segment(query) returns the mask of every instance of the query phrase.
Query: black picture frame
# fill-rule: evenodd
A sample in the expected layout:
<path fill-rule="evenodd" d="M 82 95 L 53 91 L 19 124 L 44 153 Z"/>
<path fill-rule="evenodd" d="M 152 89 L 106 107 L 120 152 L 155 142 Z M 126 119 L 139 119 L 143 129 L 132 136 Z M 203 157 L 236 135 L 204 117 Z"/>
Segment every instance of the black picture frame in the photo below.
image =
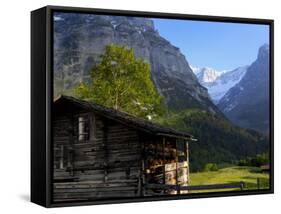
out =
<path fill-rule="evenodd" d="M 85 205 L 121 203 L 154 201 L 199 198 L 236 196 L 274 193 L 274 74 L 274 21 L 269 19 L 256 19 L 232 17 L 210 16 L 152 12 L 99 9 L 71 7 L 53 6 L 47 6 L 31 12 L 31 202 L 47 207 L 55 207 Z M 129 198 L 107 199 L 83 202 L 72 202 L 52 203 L 52 196 L 52 130 L 51 123 L 52 119 L 53 85 L 53 27 L 52 16 L 53 12 L 67 12 L 92 13 L 106 15 L 119 15 L 158 18 L 200 20 L 218 22 L 237 23 L 265 24 L 270 26 L 270 136 L 270 159 L 271 163 L 270 172 L 270 189 L 266 190 L 250 190 L 238 192 L 206 193 L 183 195 L 161 196 L 151 197 Z"/>

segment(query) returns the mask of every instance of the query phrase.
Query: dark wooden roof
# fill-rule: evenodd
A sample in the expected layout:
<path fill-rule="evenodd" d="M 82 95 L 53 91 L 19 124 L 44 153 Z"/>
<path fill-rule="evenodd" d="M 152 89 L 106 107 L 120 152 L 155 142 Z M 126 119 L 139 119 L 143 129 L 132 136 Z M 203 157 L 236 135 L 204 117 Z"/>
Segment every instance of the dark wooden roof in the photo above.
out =
<path fill-rule="evenodd" d="M 184 132 L 180 132 L 170 128 L 159 125 L 143 119 L 138 118 L 124 112 L 118 111 L 114 109 L 103 106 L 95 103 L 78 99 L 70 96 L 61 95 L 54 100 L 54 104 L 68 103 L 77 107 L 88 111 L 92 111 L 109 119 L 117 121 L 135 129 L 147 132 L 151 134 L 163 136 L 167 136 L 177 138 L 189 140 L 194 140 L 192 135 Z"/>

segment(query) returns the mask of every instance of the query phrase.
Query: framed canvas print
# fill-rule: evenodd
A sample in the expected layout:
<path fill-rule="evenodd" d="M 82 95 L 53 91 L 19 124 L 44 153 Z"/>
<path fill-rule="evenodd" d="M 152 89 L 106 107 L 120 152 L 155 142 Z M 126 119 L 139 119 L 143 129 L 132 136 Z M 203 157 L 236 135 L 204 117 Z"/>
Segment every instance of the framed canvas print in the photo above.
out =
<path fill-rule="evenodd" d="M 31 12 L 31 201 L 46 207 L 180 199 L 273 193 L 273 20 L 162 13 L 48 6 Z"/>

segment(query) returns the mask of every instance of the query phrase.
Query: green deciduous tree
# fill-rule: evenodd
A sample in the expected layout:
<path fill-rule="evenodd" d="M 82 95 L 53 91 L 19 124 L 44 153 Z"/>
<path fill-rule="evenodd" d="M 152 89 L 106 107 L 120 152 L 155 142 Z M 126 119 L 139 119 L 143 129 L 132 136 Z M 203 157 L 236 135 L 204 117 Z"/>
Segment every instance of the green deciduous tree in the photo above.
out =
<path fill-rule="evenodd" d="M 149 64 L 146 63 L 142 60 L 135 57 L 132 49 L 111 44 L 105 47 L 105 51 L 103 55 L 101 55 L 100 62 L 93 67 L 90 73 L 91 77 L 91 83 L 87 84 L 82 82 L 75 88 L 75 94 L 79 97 L 83 99 L 91 100 L 99 104 L 132 114 L 136 116 L 144 118 L 147 117 L 156 117 L 164 112 L 162 105 L 162 98 L 157 92 L 150 78 Z"/>
<path fill-rule="evenodd" d="M 213 163 L 209 163 L 205 164 L 205 165 L 203 169 L 204 172 L 213 171 L 218 171 L 218 169 L 217 164 Z"/>

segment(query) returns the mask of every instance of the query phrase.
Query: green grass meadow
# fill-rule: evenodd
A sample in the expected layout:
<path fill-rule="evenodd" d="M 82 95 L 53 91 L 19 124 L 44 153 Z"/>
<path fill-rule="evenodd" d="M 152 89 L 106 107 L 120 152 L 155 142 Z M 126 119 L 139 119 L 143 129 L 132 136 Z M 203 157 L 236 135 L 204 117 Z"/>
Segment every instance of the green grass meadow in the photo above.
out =
<path fill-rule="evenodd" d="M 232 167 L 223 168 L 216 171 L 204 172 L 190 173 L 190 185 L 200 185 L 215 184 L 219 184 L 237 182 L 245 182 L 245 186 L 244 190 L 253 190 L 258 189 L 257 180 L 259 177 L 260 186 L 259 184 L 259 189 L 269 189 L 269 173 L 262 173 L 260 169 L 256 167 L 246 167 L 234 166 Z M 231 191 L 240 191 L 240 189 L 223 189 L 219 190 L 214 190 L 192 191 L 192 193 L 205 192 Z"/>

